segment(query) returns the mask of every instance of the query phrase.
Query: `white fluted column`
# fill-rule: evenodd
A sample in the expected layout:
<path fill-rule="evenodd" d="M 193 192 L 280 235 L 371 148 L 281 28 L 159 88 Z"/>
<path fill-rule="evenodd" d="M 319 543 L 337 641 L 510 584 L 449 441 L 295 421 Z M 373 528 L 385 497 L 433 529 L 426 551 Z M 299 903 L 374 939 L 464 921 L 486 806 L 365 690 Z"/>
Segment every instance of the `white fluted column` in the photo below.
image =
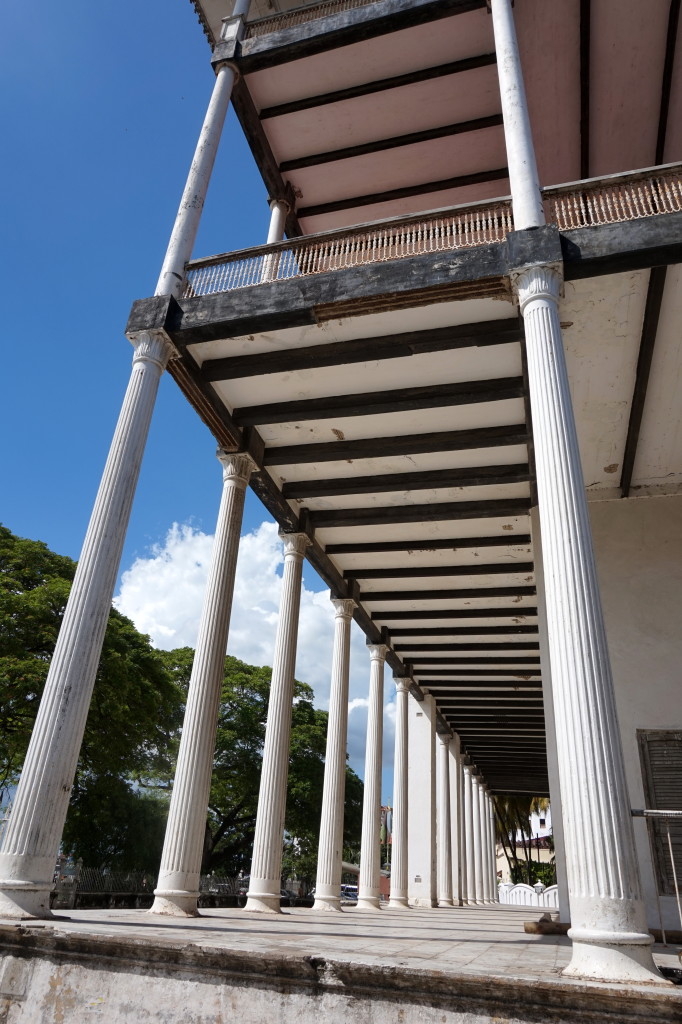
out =
<path fill-rule="evenodd" d="M 484 903 L 483 890 L 484 881 L 483 866 L 483 855 L 481 825 L 481 781 L 478 774 L 472 774 L 472 820 L 473 842 L 474 875 L 473 900 L 478 905 Z"/>
<path fill-rule="evenodd" d="M 468 905 L 476 904 L 476 869 L 474 843 L 474 813 L 473 778 L 474 766 L 466 763 L 463 765 L 464 787 L 464 813 L 465 835 L 466 879 L 466 893 L 465 900 Z"/>
<path fill-rule="evenodd" d="M 380 838 L 383 717 L 384 670 L 387 645 L 371 644 L 368 648 L 370 659 L 370 676 L 362 825 L 358 907 L 364 909 L 379 909 L 380 901 L 381 843 Z"/>
<path fill-rule="evenodd" d="M 468 903 L 468 853 L 469 845 L 467 839 L 467 815 L 466 788 L 467 784 L 465 768 L 466 764 L 466 755 L 462 755 L 460 746 L 460 861 L 460 885 L 461 901 L 464 906 Z"/>
<path fill-rule="evenodd" d="M 497 849 L 494 806 L 494 798 L 490 791 L 488 802 L 488 826 L 490 839 L 491 863 L 491 898 L 493 903 L 499 902 L 499 897 L 497 877 Z"/>
<path fill-rule="evenodd" d="M 461 773 L 460 737 L 454 733 L 449 745 L 450 802 L 451 838 L 452 890 L 453 904 L 459 906 L 462 902 L 461 851 L 462 784 Z"/>
<path fill-rule="evenodd" d="M 132 371 L 64 615 L 0 854 L 0 917 L 50 917 L 49 894 L 108 617 L 132 503 L 161 374 L 171 354 L 171 346 L 162 332 L 143 332 L 135 338 Z"/>
<path fill-rule="evenodd" d="M 437 902 L 436 837 L 436 711 L 434 697 L 426 690 L 422 690 L 423 697 L 421 701 L 411 695 L 408 701 L 408 903 L 412 907 L 435 907 Z"/>
<path fill-rule="evenodd" d="M 388 908 L 403 908 L 407 906 L 408 877 L 407 849 L 408 843 L 408 713 L 407 708 L 411 678 L 396 678 L 396 703 L 395 736 L 393 816 L 390 899 Z"/>
<path fill-rule="evenodd" d="M 310 541 L 306 534 L 281 534 L 284 546 L 284 568 L 267 719 L 251 871 L 246 910 L 280 913 L 281 872 L 293 695 L 303 558 Z"/>
<path fill-rule="evenodd" d="M 525 328 L 545 581 L 545 591 L 558 761 L 563 806 L 572 925 L 573 956 L 566 975 L 617 981 L 663 981 L 654 967 L 641 892 L 612 678 L 596 571 L 580 457 L 561 336 L 558 304 L 560 275 L 548 267 L 535 267 L 521 273 L 515 281 Z"/>
<path fill-rule="evenodd" d="M 269 204 L 271 212 L 270 224 L 266 244 L 272 244 L 283 240 L 285 231 L 286 220 L 290 207 L 288 201 L 281 199 L 270 199 Z M 280 252 L 266 254 L 263 259 L 263 267 L 261 277 L 262 282 L 272 281 L 276 279 L 280 261 Z"/>
<path fill-rule="evenodd" d="M 352 599 L 333 599 L 335 614 L 334 644 L 323 790 L 314 910 L 340 911 L 340 892 L 342 868 L 344 807 L 347 739 L 350 639 L 352 617 L 356 604 Z"/>
<path fill-rule="evenodd" d="M 438 907 L 453 906 L 451 839 L 450 750 L 451 734 L 438 733 L 437 751 L 438 773 L 438 796 L 437 819 L 438 841 L 437 849 Z"/>
<path fill-rule="evenodd" d="M 186 708 L 158 881 L 151 913 L 183 916 L 197 914 L 201 862 L 205 833 L 219 709 L 246 486 L 255 465 L 248 454 L 232 454 L 219 449 L 218 456 L 223 468 L 223 488 L 210 567 L 189 687 Z"/>
<path fill-rule="evenodd" d="M 492 861 L 489 824 L 489 792 L 486 784 L 484 783 L 481 790 L 481 824 L 483 859 L 483 898 L 485 903 L 488 904 L 492 902 L 492 890 L 491 879 Z"/>

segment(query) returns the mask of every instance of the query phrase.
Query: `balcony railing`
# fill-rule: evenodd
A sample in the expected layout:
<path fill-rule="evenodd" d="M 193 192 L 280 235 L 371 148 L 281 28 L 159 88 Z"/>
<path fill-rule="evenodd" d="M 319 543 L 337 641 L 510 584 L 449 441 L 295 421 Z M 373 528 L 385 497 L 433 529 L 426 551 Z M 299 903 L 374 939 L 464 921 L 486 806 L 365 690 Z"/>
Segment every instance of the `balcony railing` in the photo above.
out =
<path fill-rule="evenodd" d="M 501 199 L 410 217 L 376 222 L 351 229 L 342 229 L 193 261 L 188 266 L 184 297 L 202 296 L 272 282 L 431 253 L 503 242 L 513 227 L 511 200 Z M 627 221 L 669 213 L 682 212 L 682 164 L 558 186 L 543 190 L 548 221 L 557 225 L 560 231 Z"/>
<path fill-rule="evenodd" d="M 302 7 L 250 22 L 246 25 L 244 38 L 248 39 L 287 29 L 322 18 L 353 9 L 370 5 L 376 0 L 328 0 L 324 2 Z"/>

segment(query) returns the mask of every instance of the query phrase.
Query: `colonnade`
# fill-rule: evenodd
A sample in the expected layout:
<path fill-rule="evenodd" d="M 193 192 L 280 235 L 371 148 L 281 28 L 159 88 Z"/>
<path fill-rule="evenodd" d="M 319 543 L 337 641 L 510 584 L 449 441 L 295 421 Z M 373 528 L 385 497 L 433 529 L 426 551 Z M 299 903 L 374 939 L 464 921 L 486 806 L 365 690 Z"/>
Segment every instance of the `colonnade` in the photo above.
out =
<path fill-rule="evenodd" d="M 544 592 L 572 924 L 573 958 L 566 974 L 615 982 L 662 982 L 653 964 L 643 905 L 611 674 L 559 318 L 562 265 L 558 243 L 555 258 L 528 260 L 509 273 L 524 322 L 540 526 L 533 542 L 542 549 L 546 580 Z M 160 376 L 176 352 L 162 328 L 132 332 L 134 352 L 131 376 L 76 573 L 0 855 L 0 917 L 48 917 L 52 878 L 133 498 Z M 420 692 L 409 678 L 397 678 L 393 851 L 389 907 L 482 904 L 495 899 L 492 804 L 487 784 L 438 720 L 431 695 Z M 247 452 L 219 452 L 224 478 L 223 493 L 154 912 L 175 915 L 196 914 L 199 866 L 222 662 L 225 653 L 244 492 L 252 466 Z M 248 904 L 249 910 L 278 912 L 291 708 L 302 564 L 309 536 L 298 533 L 284 535 L 284 574 Z M 515 228 L 551 245 L 553 232 L 545 222 L 510 0 L 490 0 Z M 334 595 L 336 607 L 332 697 L 320 843 L 319 909 L 336 910 L 341 871 L 342 813 L 348 689 L 348 649 L 352 602 L 344 595 Z M 213 92 L 157 286 L 158 297 L 178 297 L 192 249 L 236 73 L 232 63 L 218 63 Z M 378 814 L 384 645 L 371 645 L 370 721 L 361 869 L 362 906 L 378 906 Z M 285 200 L 275 201 L 269 239 L 282 238 Z M 250 0 L 238 0 L 231 21 L 239 35 Z M 275 272 L 266 264 L 265 280 Z"/>

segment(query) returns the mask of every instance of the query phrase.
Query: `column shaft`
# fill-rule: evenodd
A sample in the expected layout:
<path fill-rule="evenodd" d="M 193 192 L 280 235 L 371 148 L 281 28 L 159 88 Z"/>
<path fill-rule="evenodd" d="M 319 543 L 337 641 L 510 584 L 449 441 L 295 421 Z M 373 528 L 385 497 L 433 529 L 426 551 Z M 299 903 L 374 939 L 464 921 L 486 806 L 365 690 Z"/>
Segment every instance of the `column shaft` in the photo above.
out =
<path fill-rule="evenodd" d="M 464 755 L 460 754 L 460 788 L 459 792 L 460 800 L 460 884 L 461 900 L 463 905 L 468 902 L 468 853 L 467 828 L 466 777 Z"/>
<path fill-rule="evenodd" d="M 489 826 L 491 857 L 491 894 L 492 902 L 497 903 L 499 899 L 497 877 L 497 850 L 495 820 L 493 797 L 490 793 L 488 810 L 489 816 Z"/>
<path fill-rule="evenodd" d="M 466 878 L 466 903 L 471 905 L 476 903 L 476 871 L 474 843 L 473 767 L 466 763 L 463 768 L 464 782 L 464 808 L 465 830 Z"/>
<path fill-rule="evenodd" d="M 271 211 L 271 217 L 266 245 L 272 244 L 281 241 L 284 236 L 286 219 L 289 211 L 289 204 L 283 199 L 271 199 L 269 203 Z M 276 280 L 280 262 L 280 252 L 266 254 L 263 259 L 263 267 L 261 277 L 262 282 Z"/>
<path fill-rule="evenodd" d="M 246 454 L 232 454 L 219 450 L 218 455 L 223 466 L 223 489 L 190 683 L 157 888 L 152 912 L 173 915 L 196 915 L 202 857 L 219 709 L 246 486 L 253 467 L 252 459 Z"/>
<path fill-rule="evenodd" d="M 410 906 L 433 908 L 437 902 L 436 855 L 436 720 L 435 701 L 425 690 L 423 700 L 419 701 L 412 696 L 408 701 L 408 902 Z"/>
<path fill-rule="evenodd" d="M 251 871 L 246 910 L 280 912 L 281 868 L 287 786 L 292 707 L 303 559 L 305 550 L 310 542 L 306 534 L 284 534 L 284 570 L 265 738 Z"/>
<path fill-rule="evenodd" d="M 378 908 L 380 903 L 381 846 L 380 836 L 382 764 L 384 666 L 387 649 L 386 645 L 368 645 L 371 659 L 363 804 L 358 907 L 366 909 Z"/>
<path fill-rule="evenodd" d="M 450 764 L 450 749 L 451 735 L 439 733 L 437 745 L 438 781 L 437 829 L 438 833 L 437 850 L 438 906 L 453 906 L 452 874 L 451 835 Z"/>
<path fill-rule="evenodd" d="M 492 884 L 491 880 L 492 864 L 491 838 L 490 834 L 489 795 L 487 787 L 484 785 L 481 795 L 482 834 L 483 854 L 484 883 L 483 887 L 484 903 L 492 903 Z"/>
<path fill-rule="evenodd" d="M 412 680 L 408 678 L 395 679 L 396 691 L 393 821 L 390 900 L 389 907 L 396 908 L 407 907 L 408 870 L 407 855 L 408 831 L 407 805 L 408 797 L 408 726 L 407 703 Z"/>
<path fill-rule="evenodd" d="M 350 645 L 350 630 L 355 601 L 348 599 L 334 599 L 335 615 L 334 649 L 333 656 L 323 791 L 314 910 L 340 911 L 340 889 L 342 872 L 343 836 L 347 736 Z"/>
<path fill-rule="evenodd" d="M 49 917 L 49 893 L 99 659 L 134 494 L 160 378 L 172 350 L 164 334 L 144 332 L 135 339 L 132 372 L 99 489 L 60 630 L 0 854 L 0 917 Z"/>
<path fill-rule="evenodd" d="M 452 869 L 452 892 L 454 905 L 462 905 L 462 878 L 461 874 L 462 788 L 460 750 L 460 740 L 458 735 L 454 734 L 449 746 L 450 780 L 451 853 Z"/>
<path fill-rule="evenodd" d="M 484 882 L 481 818 L 481 782 L 478 775 L 472 773 L 472 818 L 473 840 L 474 875 L 473 897 L 476 904 L 482 904 L 484 900 L 483 890 Z"/>

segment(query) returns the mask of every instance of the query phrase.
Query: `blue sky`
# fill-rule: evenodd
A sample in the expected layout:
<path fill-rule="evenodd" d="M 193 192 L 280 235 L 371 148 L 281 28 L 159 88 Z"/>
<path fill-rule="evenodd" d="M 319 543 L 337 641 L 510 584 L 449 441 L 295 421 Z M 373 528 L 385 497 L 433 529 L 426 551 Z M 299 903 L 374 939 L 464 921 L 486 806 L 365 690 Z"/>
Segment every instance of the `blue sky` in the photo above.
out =
<path fill-rule="evenodd" d="M 42 540 L 58 552 L 77 559 L 130 370 L 132 349 L 123 332 L 132 301 L 152 294 L 213 83 L 209 49 L 189 0 L 73 0 L 68 4 L 36 0 L 28 8 L 6 3 L 0 40 L 0 116 L 3 124 L 4 158 L 0 163 L 3 202 L 0 280 L 3 293 L 4 385 L 0 413 L 3 442 L 0 451 L 0 520 L 18 535 Z M 219 501 L 221 476 L 213 439 L 169 377 L 163 377 L 121 564 L 124 583 L 119 606 L 162 647 L 193 642 L 200 605 L 200 579 L 205 569 Z M 230 109 L 195 250 L 200 256 L 264 242 L 269 218 L 267 195 L 234 114 Z M 267 664 L 274 636 L 278 566 L 272 531 L 260 529 L 268 514 L 249 491 L 244 521 L 252 562 L 241 565 L 242 588 L 259 628 L 237 632 L 228 650 L 245 660 Z M 318 577 L 308 566 L 297 674 L 315 687 L 318 703 L 326 707 L 331 646 L 331 610 Z M 362 635 L 354 627 L 349 744 L 352 764 L 362 775 L 368 663 Z M 384 799 L 390 799 L 393 704 L 388 703 Z M 167 600 L 172 593 L 185 595 L 185 603 Z"/>

